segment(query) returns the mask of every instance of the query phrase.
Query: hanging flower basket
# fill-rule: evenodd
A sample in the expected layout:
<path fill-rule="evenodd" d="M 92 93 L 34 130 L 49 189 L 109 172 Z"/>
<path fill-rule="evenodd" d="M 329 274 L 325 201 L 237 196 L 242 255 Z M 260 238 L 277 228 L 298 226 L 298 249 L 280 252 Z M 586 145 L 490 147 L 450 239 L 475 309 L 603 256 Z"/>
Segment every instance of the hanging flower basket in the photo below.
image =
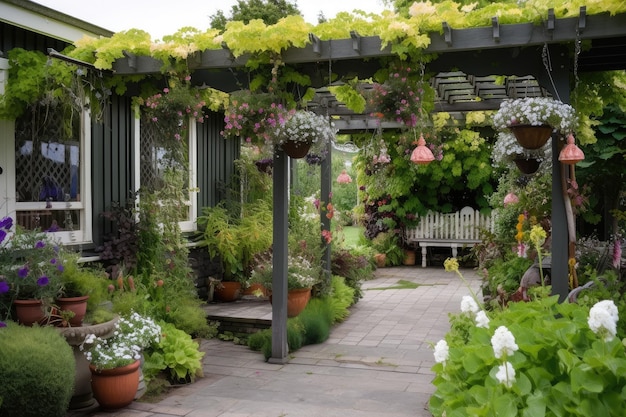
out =
<path fill-rule="evenodd" d="M 551 136 L 553 130 L 551 126 L 547 125 L 536 126 L 532 125 L 511 125 L 509 128 L 514 135 L 520 145 L 524 148 L 534 150 L 538 149 L 545 145 Z"/>
<path fill-rule="evenodd" d="M 500 131 L 510 129 L 522 147 L 529 149 L 538 149 L 544 145 L 550 137 L 554 129 L 564 134 L 574 131 L 577 124 L 577 117 L 574 109 L 569 105 L 553 99 L 544 97 L 534 97 L 522 99 L 505 100 L 501 103 L 500 108 L 493 118 L 493 126 Z"/>
<path fill-rule="evenodd" d="M 284 122 L 279 123 L 274 132 L 274 146 L 280 148 L 288 155 L 293 158 L 304 158 L 313 147 L 316 153 L 321 153 L 325 148 L 328 141 L 333 140 L 335 135 L 335 129 L 333 125 L 327 117 L 304 110 L 300 110 L 292 113 Z"/>
<path fill-rule="evenodd" d="M 308 153 L 311 147 L 312 143 L 303 142 L 292 140 L 287 140 L 281 144 L 282 150 L 290 157 L 296 159 L 300 159 L 305 157 Z"/>
<path fill-rule="evenodd" d="M 535 158 L 526 157 L 522 155 L 518 155 L 517 157 L 513 158 L 513 161 L 522 173 L 527 175 L 534 174 L 539 169 L 541 161 Z"/>

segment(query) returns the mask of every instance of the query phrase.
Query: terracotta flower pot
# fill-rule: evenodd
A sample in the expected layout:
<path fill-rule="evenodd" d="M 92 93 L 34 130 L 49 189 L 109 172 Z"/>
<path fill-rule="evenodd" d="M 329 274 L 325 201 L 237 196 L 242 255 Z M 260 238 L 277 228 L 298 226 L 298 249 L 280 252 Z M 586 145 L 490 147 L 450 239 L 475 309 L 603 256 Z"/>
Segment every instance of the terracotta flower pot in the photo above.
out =
<path fill-rule="evenodd" d="M 89 297 L 87 294 L 87 296 L 73 297 L 67 297 L 59 298 L 55 301 L 57 305 L 61 311 L 70 311 L 74 312 L 74 316 L 68 321 L 71 327 L 81 327 L 87 308 L 87 301 Z"/>
<path fill-rule="evenodd" d="M 138 390 L 140 361 L 138 361 L 126 366 L 110 369 L 97 370 L 93 365 L 89 365 L 91 376 L 91 384 L 94 396 L 103 410 L 113 410 L 122 408 L 132 403 Z"/>
<path fill-rule="evenodd" d="M 36 323 L 43 323 L 46 317 L 42 300 L 36 299 L 21 300 L 14 300 L 13 304 L 18 322 L 25 326 L 31 326 Z"/>
<path fill-rule="evenodd" d="M 311 295 L 311 288 L 306 288 L 302 289 L 294 289 L 288 291 L 287 316 L 291 318 L 297 316 L 304 310 L 310 299 Z"/>
<path fill-rule="evenodd" d="M 405 255 L 403 262 L 404 265 L 409 266 L 415 265 L 416 261 L 416 252 L 413 250 L 408 250 L 408 249 L 404 251 Z"/>
<path fill-rule="evenodd" d="M 374 255 L 374 257 L 375 261 L 378 268 L 382 268 L 385 267 L 386 263 L 386 254 L 382 253 L 378 253 Z"/>
<path fill-rule="evenodd" d="M 304 158 L 308 153 L 312 144 L 310 143 L 295 141 L 288 140 L 281 144 L 281 147 L 286 154 L 292 158 L 297 159 Z"/>
<path fill-rule="evenodd" d="M 287 316 L 290 318 L 298 316 L 305 308 L 309 301 L 311 296 L 311 288 L 304 288 L 302 289 L 293 289 L 288 291 L 287 300 Z M 269 298 L 271 304 L 272 302 L 272 296 L 270 293 Z"/>
<path fill-rule="evenodd" d="M 221 301 L 226 302 L 231 302 L 236 300 L 240 297 L 241 293 L 241 283 L 235 282 L 224 281 L 217 284 L 214 293 L 217 298 Z"/>
<path fill-rule="evenodd" d="M 508 127 L 514 135 L 521 146 L 526 149 L 538 149 L 545 145 L 550 138 L 553 130 L 552 126 L 544 125 L 539 126 L 533 125 L 513 125 Z"/>

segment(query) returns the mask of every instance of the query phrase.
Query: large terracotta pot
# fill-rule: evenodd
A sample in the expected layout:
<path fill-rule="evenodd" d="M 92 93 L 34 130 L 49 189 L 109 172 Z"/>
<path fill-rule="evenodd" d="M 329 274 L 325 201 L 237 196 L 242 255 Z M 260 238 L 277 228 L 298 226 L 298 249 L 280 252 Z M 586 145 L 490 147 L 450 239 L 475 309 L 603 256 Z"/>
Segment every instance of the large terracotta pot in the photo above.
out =
<path fill-rule="evenodd" d="M 286 154 L 292 158 L 297 159 L 304 158 L 308 153 L 312 144 L 298 141 L 293 141 L 287 140 L 280 146 Z"/>
<path fill-rule="evenodd" d="M 67 297 L 59 298 L 55 301 L 60 311 L 70 311 L 74 312 L 74 316 L 69 321 L 70 326 L 75 327 L 81 327 L 87 308 L 87 301 L 89 297 L 87 294 L 86 296 L 74 297 Z"/>
<path fill-rule="evenodd" d="M 235 282 L 224 281 L 217 284 L 214 293 L 217 298 L 221 301 L 226 302 L 231 302 L 236 300 L 240 298 L 241 292 L 241 283 Z"/>
<path fill-rule="evenodd" d="M 296 289 L 288 290 L 287 301 L 287 316 L 290 318 L 298 316 L 305 308 L 309 301 L 311 296 L 311 288 L 304 288 L 302 289 Z M 270 303 L 272 303 L 272 296 L 270 292 L 269 299 Z"/>
<path fill-rule="evenodd" d="M 551 136 L 553 129 L 551 126 L 545 125 L 538 126 L 532 125 L 513 125 L 508 127 L 514 135 L 521 146 L 526 149 L 538 149 L 545 145 L 548 140 Z"/>
<path fill-rule="evenodd" d="M 122 408 L 132 403 L 138 390 L 140 361 L 138 360 L 131 364 L 123 367 L 110 369 L 96 370 L 93 365 L 88 365 L 91 372 L 91 385 L 95 399 L 97 400 L 101 408 L 105 410 L 113 410 Z"/>
<path fill-rule="evenodd" d="M 304 310 L 310 299 L 311 293 L 311 288 L 306 288 L 302 289 L 294 289 L 288 291 L 287 316 L 291 318 L 297 316 Z"/>
<path fill-rule="evenodd" d="M 19 300 L 19 299 L 13 301 L 16 316 L 19 323 L 25 326 L 31 326 L 36 323 L 44 323 L 46 316 L 42 300 L 37 299 Z"/>

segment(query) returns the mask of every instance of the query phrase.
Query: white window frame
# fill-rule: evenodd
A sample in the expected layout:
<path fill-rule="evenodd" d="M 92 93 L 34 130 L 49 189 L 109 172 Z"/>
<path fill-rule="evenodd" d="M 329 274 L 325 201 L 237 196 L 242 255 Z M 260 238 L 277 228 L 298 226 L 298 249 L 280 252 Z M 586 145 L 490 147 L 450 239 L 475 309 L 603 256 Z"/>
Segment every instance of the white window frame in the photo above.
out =
<path fill-rule="evenodd" d="M 197 173 L 197 162 L 198 158 L 197 151 L 197 127 L 195 119 L 190 117 L 188 121 L 188 140 L 189 182 L 188 186 L 189 192 L 188 200 L 184 202 L 189 208 L 188 212 L 189 214 L 188 219 L 178 222 L 180 228 L 182 232 L 195 232 L 197 229 L 198 202 L 197 197 L 198 190 Z M 136 140 L 134 146 L 134 162 L 135 192 L 138 192 L 141 187 L 141 169 L 140 165 L 141 147 L 141 117 L 134 117 L 134 132 Z M 140 116 L 140 109 L 138 105 L 135 109 L 135 114 Z"/>
<path fill-rule="evenodd" d="M 80 223 L 74 225 L 75 230 L 69 231 L 50 232 L 51 236 L 62 244 L 67 245 L 79 245 L 92 243 L 93 237 L 92 233 L 91 172 L 91 119 L 89 110 L 85 109 L 81 115 L 80 122 L 80 191 L 80 201 L 64 202 L 50 202 L 47 208 L 45 202 L 18 202 L 16 194 L 15 149 L 15 120 L 0 120 L 0 130 L 2 139 L 0 143 L 0 165 L 3 169 L 3 173 L 0 178 L 4 185 L 0 184 L 0 190 L 6 195 L 0 195 L 0 216 L 11 216 L 17 224 L 17 212 L 28 211 L 42 211 L 46 210 L 63 211 L 68 209 L 79 212 Z M 4 93 L 4 88 L 8 75 L 8 60 L 0 58 L 0 94 Z"/>

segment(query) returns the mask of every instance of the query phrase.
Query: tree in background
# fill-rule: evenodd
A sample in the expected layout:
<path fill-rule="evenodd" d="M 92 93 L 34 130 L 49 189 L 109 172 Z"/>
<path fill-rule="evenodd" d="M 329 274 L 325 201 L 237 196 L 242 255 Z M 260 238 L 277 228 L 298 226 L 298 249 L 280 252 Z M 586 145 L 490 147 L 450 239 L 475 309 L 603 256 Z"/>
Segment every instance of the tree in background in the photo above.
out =
<path fill-rule="evenodd" d="M 224 30 L 228 21 L 242 21 L 246 24 L 255 19 L 260 19 L 267 25 L 275 24 L 282 18 L 292 15 L 302 15 L 296 3 L 292 3 L 287 0 L 238 0 L 236 4 L 231 7 L 230 17 L 227 17 L 221 9 L 217 11 L 214 15 L 210 16 L 210 25 L 212 29 Z"/>

